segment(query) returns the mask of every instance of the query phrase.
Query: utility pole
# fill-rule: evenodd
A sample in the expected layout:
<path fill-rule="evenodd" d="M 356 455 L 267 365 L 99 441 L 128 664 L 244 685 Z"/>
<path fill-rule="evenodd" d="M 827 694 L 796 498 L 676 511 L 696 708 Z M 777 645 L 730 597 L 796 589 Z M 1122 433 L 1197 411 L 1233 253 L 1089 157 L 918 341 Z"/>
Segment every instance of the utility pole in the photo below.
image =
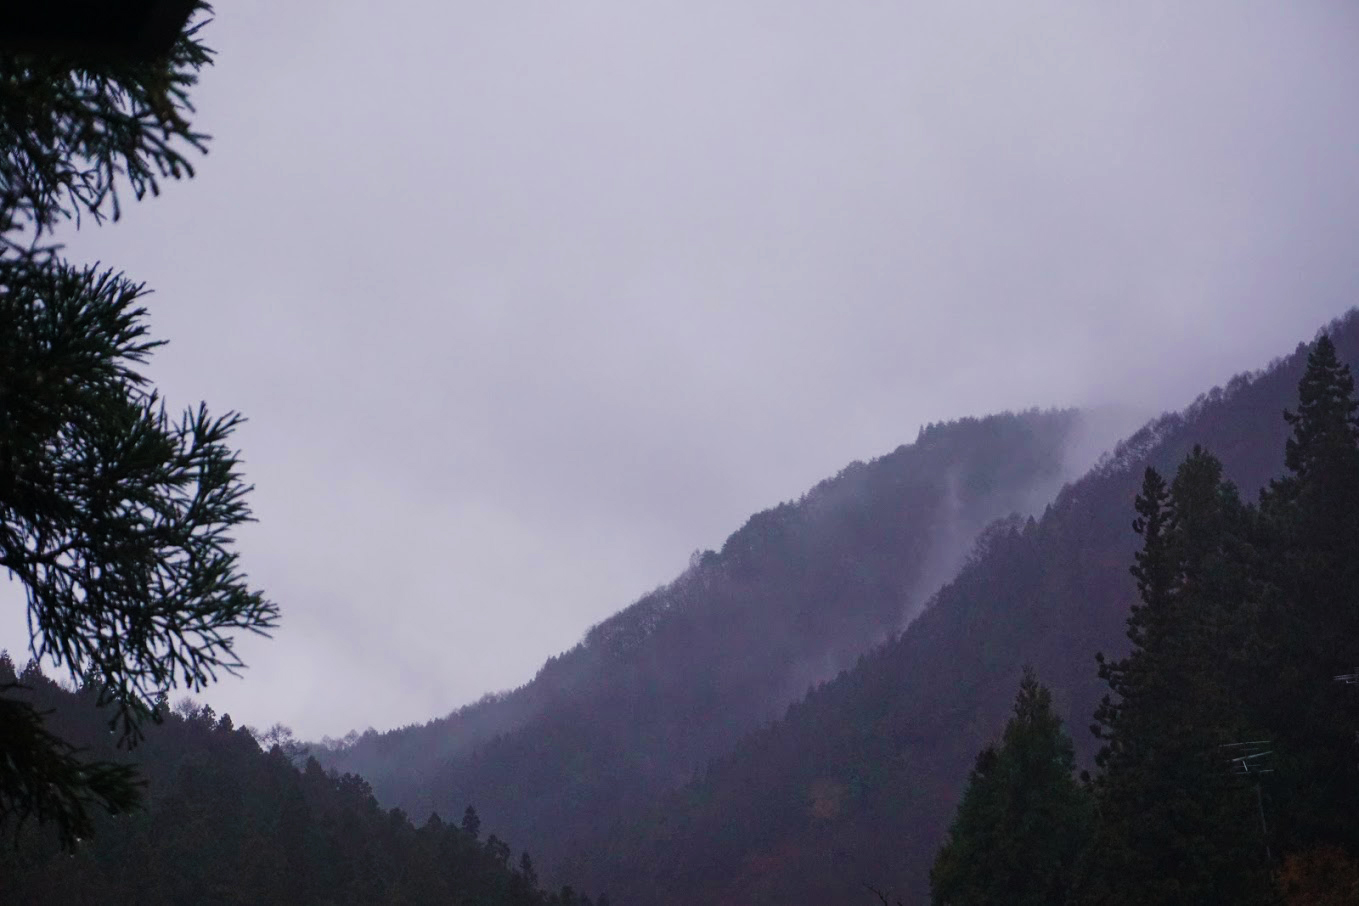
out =
<path fill-rule="evenodd" d="M 1229 770 L 1232 775 L 1249 777 L 1252 781 L 1256 793 L 1267 865 L 1272 865 L 1272 855 L 1269 844 L 1268 832 L 1261 785 L 1261 775 L 1271 773 L 1275 770 L 1269 763 L 1269 759 L 1273 754 L 1271 740 L 1256 740 L 1225 744 L 1219 747 L 1228 758 Z"/>

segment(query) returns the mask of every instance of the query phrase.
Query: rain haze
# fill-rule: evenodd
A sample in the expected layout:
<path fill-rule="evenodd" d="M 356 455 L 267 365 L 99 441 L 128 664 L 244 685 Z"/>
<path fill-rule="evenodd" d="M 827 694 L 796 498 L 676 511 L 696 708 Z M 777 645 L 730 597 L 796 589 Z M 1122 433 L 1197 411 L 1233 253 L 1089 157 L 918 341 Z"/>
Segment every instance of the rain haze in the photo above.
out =
<path fill-rule="evenodd" d="M 220 55 L 195 94 L 199 126 L 215 137 L 196 178 L 127 211 L 121 223 L 64 236 L 75 261 L 102 260 L 149 284 L 152 330 L 168 341 L 150 371 L 173 404 L 242 410 L 251 420 L 239 433 L 258 521 L 239 536 L 245 570 L 284 610 L 275 639 L 243 642 L 247 673 L 212 687 L 202 698 L 244 724 L 288 723 L 306 738 L 421 721 L 530 678 L 545 658 L 574 644 L 588 627 L 681 571 L 694 549 L 716 547 L 753 512 L 792 497 L 846 465 L 912 441 L 922 423 L 1021 407 L 1113 404 L 1151 416 L 1286 351 L 1359 300 L 1359 8 L 1350 3 L 942 3 L 670 2 L 496 3 L 222 2 L 204 38 Z M 26 648 L 21 597 L 9 584 L 0 647 Z"/>

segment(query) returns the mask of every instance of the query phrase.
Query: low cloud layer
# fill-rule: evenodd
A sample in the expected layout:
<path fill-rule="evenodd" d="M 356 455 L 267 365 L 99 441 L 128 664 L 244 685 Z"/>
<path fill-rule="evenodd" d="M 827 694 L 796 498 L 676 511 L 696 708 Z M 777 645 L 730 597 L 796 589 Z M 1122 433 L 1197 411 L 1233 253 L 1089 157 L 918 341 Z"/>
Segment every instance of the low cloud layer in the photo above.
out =
<path fill-rule="evenodd" d="M 1156 413 L 1283 352 L 1359 299 L 1359 129 L 1359 15 L 1351 3 L 863 4 L 658 2 L 645 4 L 251 3 L 224 3 L 206 35 L 221 55 L 199 91 L 199 123 L 216 137 L 198 178 L 128 212 L 122 224 L 70 237 L 72 256 L 114 263 L 153 286 L 153 329 L 171 342 L 152 369 L 173 402 L 240 408 L 252 421 L 240 432 L 260 522 L 241 535 L 247 569 L 285 608 L 277 639 L 244 646 L 251 671 L 207 696 L 241 723 L 289 722 L 304 736 L 415 721 L 528 678 L 545 656 L 574 644 L 586 627 L 679 571 L 695 547 L 715 547 L 753 511 L 794 496 L 844 465 L 912 440 L 920 423 L 1008 408 L 1113 402 Z M 22 609 L 9 606 L 0 623 L 0 645 L 23 648 Z"/>

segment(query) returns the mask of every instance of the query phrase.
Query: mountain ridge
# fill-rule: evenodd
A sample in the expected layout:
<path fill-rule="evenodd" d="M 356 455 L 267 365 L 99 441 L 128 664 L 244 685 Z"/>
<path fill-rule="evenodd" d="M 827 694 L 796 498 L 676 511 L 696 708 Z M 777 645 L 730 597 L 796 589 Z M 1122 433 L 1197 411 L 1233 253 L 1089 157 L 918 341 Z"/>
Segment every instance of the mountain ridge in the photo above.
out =
<path fill-rule="evenodd" d="M 1308 346 L 1301 343 L 1294 352 L 1202 395 L 1182 412 L 1165 414 L 1138 430 L 1085 476 L 1063 489 L 1041 517 L 1000 531 L 899 637 L 865 655 L 855 668 L 818 687 L 777 721 L 745 739 L 693 782 L 650 812 L 614 828 L 604 845 L 572 862 L 571 869 L 606 882 L 632 903 L 862 903 L 865 882 L 914 902 L 928 897 L 928 870 L 975 755 L 1002 727 L 1023 665 L 1032 664 L 1049 687 L 1087 765 L 1096 743 L 1085 729 L 1104 690 L 1095 673 L 1095 652 L 1118 658 L 1127 648 L 1123 622 L 1137 593 L 1128 570 L 1136 545 L 1131 508 L 1143 465 L 1169 472 L 1199 442 L 1222 460 L 1228 476 L 1250 495 L 1281 471 L 1287 428 L 1281 412 L 1292 404 Z M 1359 318 L 1353 310 L 1325 327 L 1346 363 L 1359 364 Z"/>
<path fill-rule="evenodd" d="M 415 815 L 460 808 L 462 799 L 475 803 L 489 824 L 535 842 L 543 867 L 626 815 L 649 806 L 657 795 L 680 786 L 745 733 L 777 717 L 810 686 L 850 666 L 861 653 L 901 629 L 937 585 L 960 566 L 978 535 L 997 518 L 1039 509 L 1072 472 L 1067 457 L 1085 423 L 1075 410 L 1033 410 L 924 426 L 914 441 L 868 463 L 855 462 L 790 501 L 753 515 L 716 551 L 698 552 L 682 575 L 594 626 L 576 647 L 547 661 L 530 684 L 419 728 L 364 736 L 343 747 L 317 750 L 323 764 L 366 776 L 380 799 Z"/>

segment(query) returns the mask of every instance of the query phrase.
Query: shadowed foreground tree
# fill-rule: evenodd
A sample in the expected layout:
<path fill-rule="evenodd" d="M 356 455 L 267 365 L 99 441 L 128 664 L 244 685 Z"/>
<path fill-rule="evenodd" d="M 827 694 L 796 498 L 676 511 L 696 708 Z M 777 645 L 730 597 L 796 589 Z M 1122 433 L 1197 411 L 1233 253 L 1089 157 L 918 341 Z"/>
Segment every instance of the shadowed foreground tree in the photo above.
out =
<path fill-rule="evenodd" d="M 1132 651 L 1118 662 L 1099 659 L 1099 673 L 1111 689 L 1096 712 L 1094 731 L 1103 744 L 1096 760 L 1101 770 L 1095 784 L 1101 823 L 1088 861 L 1084 900 L 1103 903 L 1251 903 L 1269 899 L 1269 883 L 1258 806 L 1249 784 L 1233 774 L 1231 758 L 1240 742 L 1268 738 L 1247 718 L 1240 687 L 1256 672 L 1248 666 L 1254 611 L 1249 604 L 1247 540 L 1252 519 L 1216 458 L 1196 446 L 1179 468 L 1169 487 L 1153 468 L 1146 471 L 1133 526 L 1144 542 L 1132 569 L 1142 599 L 1127 619 Z"/>
<path fill-rule="evenodd" d="M 1266 592 L 1263 610 L 1261 678 L 1250 699 L 1272 731 L 1277 752 L 1273 828 L 1280 851 L 1299 853 L 1313 847 L 1341 847 L 1351 859 L 1359 858 L 1359 745 L 1359 694 L 1354 686 L 1335 679 L 1359 671 L 1359 407 L 1350 368 L 1340 361 L 1332 340 L 1323 334 L 1310 350 L 1296 409 L 1284 414 L 1292 430 L 1285 450 L 1286 473 L 1262 495 L 1261 512 L 1269 546 L 1261 558 Z"/>
<path fill-rule="evenodd" d="M 196 39 L 201 23 L 186 27 L 166 58 L 122 60 L 0 53 L 0 564 L 25 590 L 32 655 L 61 667 L 114 711 L 109 724 L 123 743 L 134 744 L 168 690 L 182 686 L 194 690 L 242 666 L 232 644 L 237 631 L 265 632 L 277 623 L 277 607 L 247 586 L 233 547 L 232 529 L 250 519 L 237 453 L 228 444 L 240 416 L 211 417 L 202 405 L 173 418 L 140 370 L 159 343 L 147 336 L 142 286 L 112 271 L 70 265 L 43 241 L 60 221 L 120 215 L 120 187 L 138 198 L 159 192 L 159 180 L 193 175 L 185 152 L 203 149 L 206 137 L 189 127 L 187 91 L 211 53 Z M 91 808 L 123 812 L 139 800 L 134 771 L 123 765 L 82 761 L 78 749 L 44 727 L 44 715 L 10 685 L 0 685 L 0 822 L 29 817 L 54 823 L 65 845 L 92 832 Z"/>
<path fill-rule="evenodd" d="M 186 153 L 205 150 L 208 136 L 193 129 L 186 118 L 194 111 L 187 93 L 196 83 L 198 70 L 211 63 L 211 51 L 197 39 L 204 22 L 200 19 L 183 30 L 166 57 L 109 59 L 100 54 L 18 53 L 0 44 L 0 236 L 8 253 L 31 251 L 61 222 L 89 214 L 96 222 L 121 216 L 120 191 L 130 190 L 135 199 L 159 193 L 161 179 L 190 177 L 195 173 Z M 199 13 L 210 11 L 206 3 L 198 3 Z"/>
<path fill-rule="evenodd" d="M 1018 906 L 1046 906 L 1064 901 L 1079 853 L 1092 822 L 1090 797 L 1075 780 L 1074 747 L 1052 707 L 1051 693 L 1038 682 L 1032 670 L 1026 669 L 1014 706 L 1014 714 L 1005 729 L 999 748 L 990 745 L 980 753 L 947 839 L 931 871 L 932 901 L 940 906 L 984 906 L 1001 902 Z"/>
<path fill-rule="evenodd" d="M 5 10 L 5 29 L 0 35 L 0 50 L 36 54 L 74 54 L 105 60 L 153 60 L 164 57 L 171 49 L 187 21 L 199 5 L 197 0 L 120 0 L 116 4 L 104 0 L 49 0 L 43 3 L 9 3 Z"/>
<path fill-rule="evenodd" d="M 1356 837 L 1355 698 L 1345 680 L 1359 653 L 1359 422 L 1352 378 L 1329 337 L 1322 334 L 1309 352 L 1295 410 L 1284 413 L 1292 432 L 1285 442 L 1286 473 L 1267 487 L 1258 508 L 1242 505 L 1217 460 L 1196 446 L 1168 488 L 1153 470 L 1147 470 L 1134 525 L 1144 542 L 1133 569 L 1142 599 L 1127 621 L 1133 651 L 1119 662 L 1101 662 L 1100 674 L 1112 691 L 1096 713 L 1096 733 L 1104 742 L 1095 786 L 1101 822 L 1085 862 L 1083 903 L 1276 903 L 1281 892 L 1288 903 L 1354 902 Z"/>

